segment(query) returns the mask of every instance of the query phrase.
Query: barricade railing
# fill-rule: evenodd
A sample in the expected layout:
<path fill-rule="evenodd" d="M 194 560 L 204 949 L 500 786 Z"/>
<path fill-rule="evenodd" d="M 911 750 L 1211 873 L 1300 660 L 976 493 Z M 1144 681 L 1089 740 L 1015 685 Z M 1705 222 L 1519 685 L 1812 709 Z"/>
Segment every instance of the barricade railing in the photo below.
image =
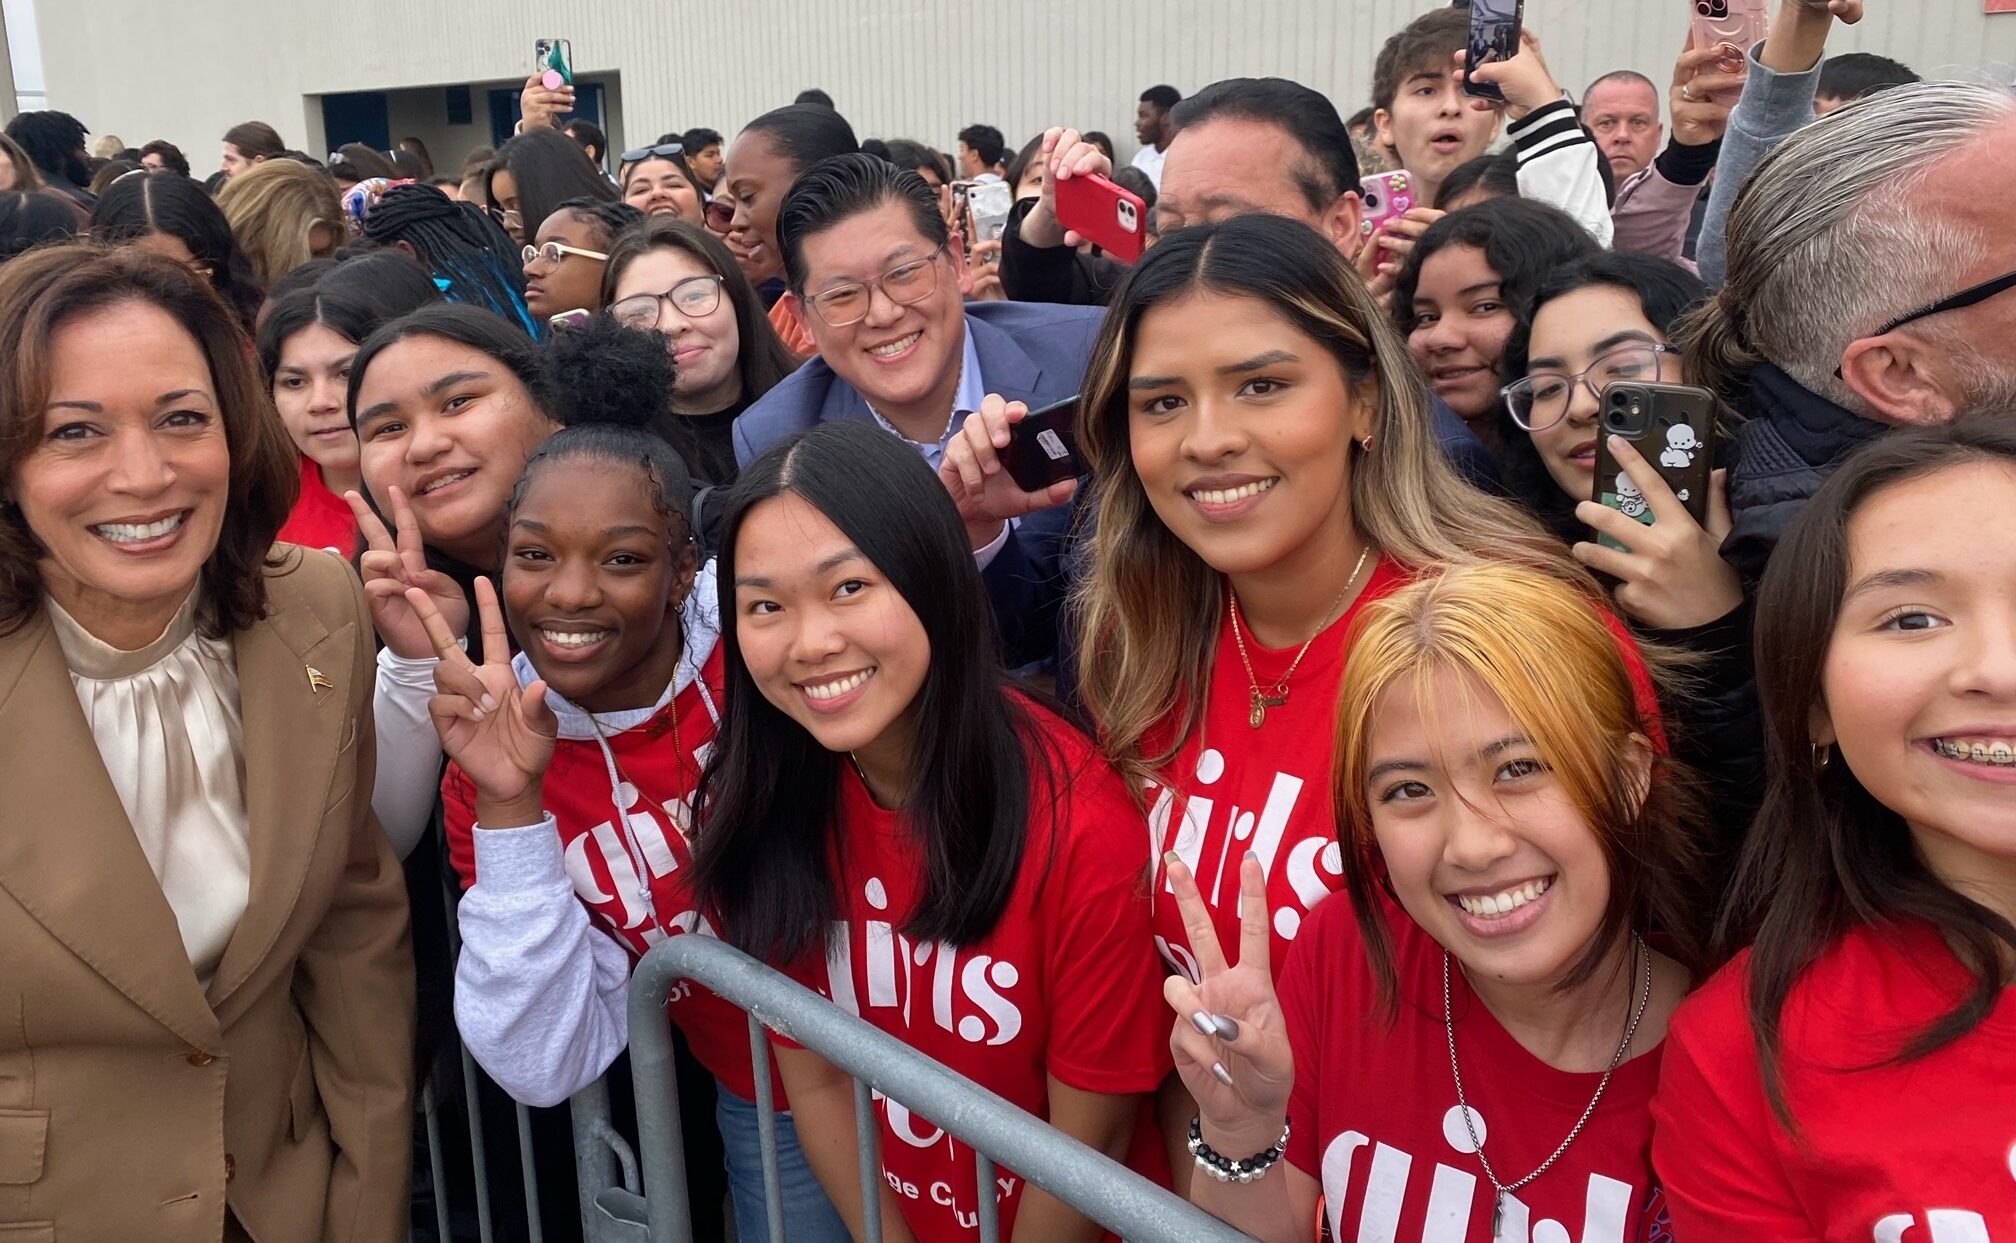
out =
<path fill-rule="evenodd" d="M 693 1243 L 671 1033 L 665 1009 L 671 988 L 683 980 L 704 986 L 748 1015 L 770 1243 L 785 1243 L 768 1033 L 774 1031 L 817 1054 L 854 1079 L 859 1168 L 868 1239 L 881 1240 L 879 1125 L 872 1094 L 881 1095 L 927 1118 L 974 1150 L 980 1243 L 999 1243 L 995 1167 L 998 1162 L 1088 1218 L 1135 1243 L 1251 1243 L 1245 1235 L 716 938 L 686 934 L 670 938 L 649 951 L 633 975 L 629 997 L 630 1048 L 638 1114 L 642 1199 L 632 1181 L 640 1172 L 625 1166 L 623 1184 L 614 1182 L 615 1159 L 581 1157 L 582 1201 L 590 1238 L 600 1243 Z M 594 1103 L 576 1100 L 577 1127 L 595 1115 Z"/>

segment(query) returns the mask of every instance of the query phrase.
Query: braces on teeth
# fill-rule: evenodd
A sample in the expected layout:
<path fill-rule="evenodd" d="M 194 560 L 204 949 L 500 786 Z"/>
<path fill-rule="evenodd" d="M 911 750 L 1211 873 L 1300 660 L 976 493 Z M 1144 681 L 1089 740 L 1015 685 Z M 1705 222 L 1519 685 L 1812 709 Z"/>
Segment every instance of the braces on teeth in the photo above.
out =
<path fill-rule="evenodd" d="M 1943 739 L 1935 739 L 1932 745 L 1934 750 L 1946 758 L 1998 766 L 2016 766 L 2016 748 L 2007 742 L 2000 741 L 1989 744 L 1978 743 L 1963 745 Z"/>

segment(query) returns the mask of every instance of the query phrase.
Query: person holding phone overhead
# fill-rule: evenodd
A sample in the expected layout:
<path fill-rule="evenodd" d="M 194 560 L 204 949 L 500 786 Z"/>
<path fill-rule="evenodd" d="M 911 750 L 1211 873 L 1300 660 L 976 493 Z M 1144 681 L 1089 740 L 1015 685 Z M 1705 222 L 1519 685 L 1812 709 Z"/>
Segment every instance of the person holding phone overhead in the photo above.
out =
<path fill-rule="evenodd" d="M 1648 715 L 1614 631 L 1576 588 L 1526 568 L 1474 564 L 1424 576 L 1361 610 L 1336 710 L 1335 844 L 1349 895 L 1313 910 L 1280 968 L 1260 856 L 1247 850 L 1237 872 L 1240 915 L 1229 930 L 1199 886 L 1218 886 L 1173 853 L 1166 866 L 1197 974 L 1166 981 L 1176 1068 L 1198 1104 L 1189 1126 L 1193 1202 L 1265 1243 L 1303 1243 L 1321 1195 L 1330 1236 L 1651 1243 L 1672 1237 L 1651 1159 L 1651 1108 L 1668 1020 L 1705 959 L 1696 841 L 1705 820 L 1685 772 L 1657 752 L 1658 720 Z"/>

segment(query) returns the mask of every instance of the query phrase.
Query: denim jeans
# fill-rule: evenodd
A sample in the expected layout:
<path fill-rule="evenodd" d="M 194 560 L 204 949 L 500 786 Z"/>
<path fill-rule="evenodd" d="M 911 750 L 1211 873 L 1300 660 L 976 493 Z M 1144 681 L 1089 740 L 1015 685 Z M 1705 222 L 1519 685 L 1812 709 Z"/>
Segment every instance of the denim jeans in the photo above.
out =
<path fill-rule="evenodd" d="M 720 1085 L 717 1092 L 716 1121 L 721 1134 L 738 1238 L 743 1243 L 767 1243 L 768 1234 L 757 1106 Z M 778 1168 L 787 1243 L 851 1243 L 851 1237 L 817 1181 L 805 1157 L 788 1111 L 775 1114 Z"/>

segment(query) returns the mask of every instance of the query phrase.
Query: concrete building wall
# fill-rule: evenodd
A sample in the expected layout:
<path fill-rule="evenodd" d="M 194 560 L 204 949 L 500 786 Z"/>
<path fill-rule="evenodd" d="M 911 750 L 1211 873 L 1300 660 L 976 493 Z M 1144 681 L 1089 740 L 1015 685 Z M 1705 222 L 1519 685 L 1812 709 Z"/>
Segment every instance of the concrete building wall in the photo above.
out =
<path fill-rule="evenodd" d="M 1130 154 L 1134 100 L 1145 86 L 1166 81 L 1187 92 L 1222 76 L 1283 74 L 1327 91 L 1347 115 L 1368 100 L 1372 62 L 1381 41 L 1433 0 L 1166 0 L 1156 5 L 1108 0 L 811 0 L 360 0 L 342 7 L 291 0 L 35 0 L 49 105 L 72 111 L 96 131 L 114 131 L 136 143 L 159 135 L 181 144 L 199 169 L 211 167 L 222 130 L 244 118 L 265 118 L 309 152 L 322 153 L 319 94 L 477 83 L 475 126 L 453 133 L 415 93 L 394 117 L 428 139 L 440 164 L 458 165 L 463 148 L 489 139 L 480 85 L 523 78 L 537 36 L 570 37 L 579 73 L 620 77 L 618 150 L 666 131 L 705 124 L 726 132 L 811 85 L 825 88 L 863 136 L 914 137 L 949 150 L 960 126 L 984 120 L 1016 144 L 1049 123 L 1104 129 Z M 1528 0 L 1528 15 L 1560 80 L 1573 91 L 1610 68 L 1634 67 L 1664 82 L 1688 24 L 1687 0 Z M 1875 0 L 1864 24 L 1839 36 L 1833 50 L 1882 50 L 1933 76 L 1993 76 L 2008 82 L 2016 63 L 2016 14 L 1984 15 L 1982 0 Z"/>

